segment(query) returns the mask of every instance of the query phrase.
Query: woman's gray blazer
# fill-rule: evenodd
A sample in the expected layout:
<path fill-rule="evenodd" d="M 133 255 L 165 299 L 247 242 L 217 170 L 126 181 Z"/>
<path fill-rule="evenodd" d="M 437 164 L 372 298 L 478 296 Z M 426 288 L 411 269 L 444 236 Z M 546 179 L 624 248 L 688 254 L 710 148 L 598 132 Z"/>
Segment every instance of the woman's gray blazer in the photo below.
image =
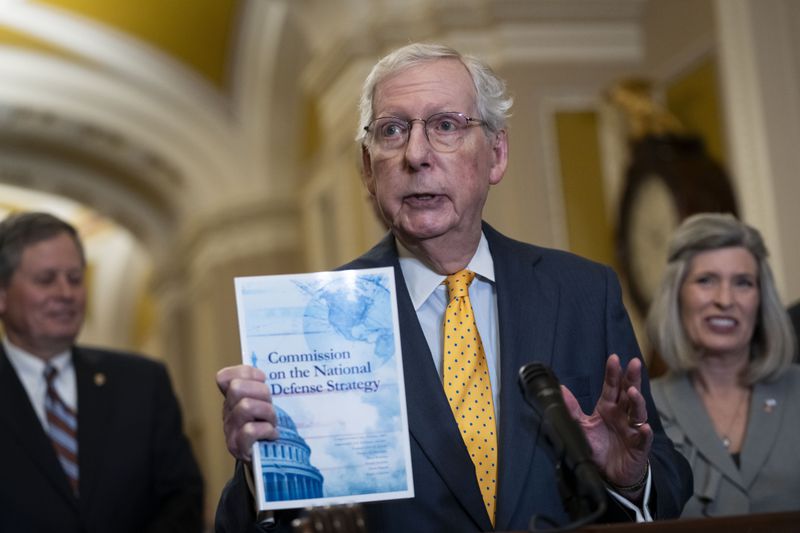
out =
<path fill-rule="evenodd" d="M 652 381 L 652 393 L 666 432 L 677 448 L 688 459 L 694 475 L 694 492 L 684 509 L 682 517 L 715 516 L 800 510 L 800 365 L 793 366 L 776 382 L 757 384 L 753 389 L 745 438 L 740 454 L 740 468 L 738 468 L 722 443 L 700 398 L 686 374 L 671 374 Z"/>

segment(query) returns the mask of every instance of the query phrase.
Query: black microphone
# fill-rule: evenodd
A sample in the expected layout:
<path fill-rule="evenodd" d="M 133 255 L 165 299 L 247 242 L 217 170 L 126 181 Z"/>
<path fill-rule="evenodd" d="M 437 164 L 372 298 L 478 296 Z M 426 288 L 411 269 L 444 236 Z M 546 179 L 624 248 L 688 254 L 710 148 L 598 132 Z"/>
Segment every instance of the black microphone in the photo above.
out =
<path fill-rule="evenodd" d="M 519 379 L 526 401 L 531 405 L 541 421 L 546 435 L 552 445 L 559 467 L 564 466 L 568 472 L 558 472 L 563 475 L 560 488 L 568 511 L 573 519 L 590 512 L 586 499 L 597 507 L 603 507 L 597 515 L 604 513 L 606 502 L 606 494 L 605 485 L 591 456 L 592 452 L 582 429 L 577 422 L 570 414 L 563 399 L 559 383 L 551 369 L 540 363 L 529 363 L 520 368 Z"/>

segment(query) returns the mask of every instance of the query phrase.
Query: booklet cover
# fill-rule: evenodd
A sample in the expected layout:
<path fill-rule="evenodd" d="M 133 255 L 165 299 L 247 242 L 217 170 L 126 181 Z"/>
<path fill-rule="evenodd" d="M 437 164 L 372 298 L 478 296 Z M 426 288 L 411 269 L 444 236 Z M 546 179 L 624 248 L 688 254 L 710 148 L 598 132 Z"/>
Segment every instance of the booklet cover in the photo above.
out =
<path fill-rule="evenodd" d="M 265 372 L 278 418 L 279 440 L 258 442 L 254 445 L 253 464 L 259 510 L 267 510 L 405 498 L 414 497 L 404 385 L 393 268 L 234 278 L 243 361 Z"/>

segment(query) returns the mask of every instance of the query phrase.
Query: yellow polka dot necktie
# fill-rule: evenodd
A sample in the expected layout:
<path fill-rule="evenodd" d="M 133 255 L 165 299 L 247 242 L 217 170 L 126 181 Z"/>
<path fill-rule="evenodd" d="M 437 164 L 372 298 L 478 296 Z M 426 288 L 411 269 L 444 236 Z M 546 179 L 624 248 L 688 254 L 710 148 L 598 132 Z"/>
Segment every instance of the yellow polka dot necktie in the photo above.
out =
<path fill-rule="evenodd" d="M 486 509 L 491 521 L 494 526 L 496 496 L 497 442 L 492 391 L 484 349 L 477 328 L 469 296 L 468 289 L 475 276 L 474 272 L 463 270 L 448 277 L 444 283 L 448 287 L 449 303 L 446 309 L 444 323 L 444 340 L 443 379 L 444 389 L 460 431 L 471 457 Z"/>

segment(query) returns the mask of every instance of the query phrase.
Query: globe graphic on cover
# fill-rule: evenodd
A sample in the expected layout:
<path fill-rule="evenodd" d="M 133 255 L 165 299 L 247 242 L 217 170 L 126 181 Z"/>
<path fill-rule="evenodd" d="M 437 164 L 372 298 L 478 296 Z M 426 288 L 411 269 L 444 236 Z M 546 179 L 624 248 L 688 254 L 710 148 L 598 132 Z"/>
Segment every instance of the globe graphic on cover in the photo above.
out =
<path fill-rule="evenodd" d="M 367 275 L 352 279 L 338 279 L 313 287 L 306 285 L 302 287 L 312 297 L 306 308 L 303 319 L 306 339 L 310 348 L 323 352 L 329 349 L 328 342 L 332 332 L 349 341 L 372 344 L 378 365 L 390 360 L 394 354 L 393 318 L 387 277 L 382 275 Z"/>

